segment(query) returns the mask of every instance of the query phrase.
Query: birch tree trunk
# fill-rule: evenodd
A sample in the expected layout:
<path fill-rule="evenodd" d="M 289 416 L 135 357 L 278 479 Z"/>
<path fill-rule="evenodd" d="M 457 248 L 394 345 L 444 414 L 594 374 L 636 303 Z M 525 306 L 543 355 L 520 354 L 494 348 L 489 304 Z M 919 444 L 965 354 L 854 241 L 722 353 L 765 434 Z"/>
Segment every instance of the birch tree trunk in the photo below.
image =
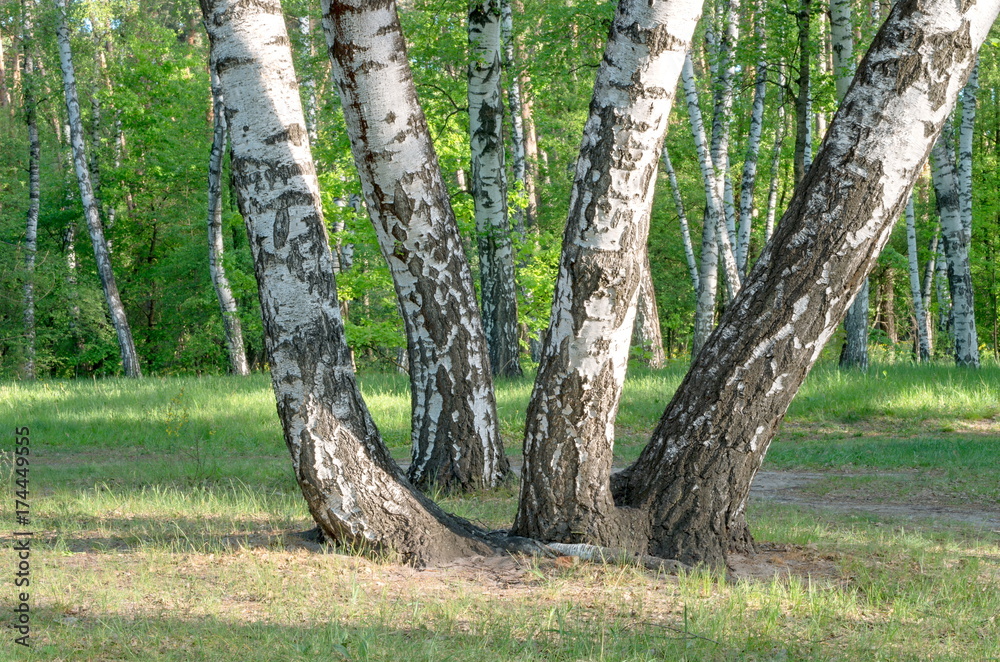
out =
<path fill-rule="evenodd" d="M 909 279 L 914 310 L 915 323 L 916 351 L 918 361 L 923 362 L 930 361 L 930 344 L 927 331 L 926 314 L 921 289 L 917 249 L 915 217 L 913 195 L 910 196 L 905 212 L 907 228 L 907 236 Z"/>
<path fill-rule="evenodd" d="M 512 8 L 510 0 L 501 0 L 501 35 L 503 46 L 503 67 L 509 74 L 508 104 L 511 127 L 511 149 L 513 161 L 512 168 L 515 184 L 530 198 L 533 184 L 529 182 L 526 142 L 520 79 L 516 66 Z M 531 204 L 514 212 L 514 226 L 516 231 L 523 236 L 529 226 L 534 226 L 534 217 L 528 214 Z"/>
<path fill-rule="evenodd" d="M 25 248 L 24 317 L 25 357 L 22 372 L 25 379 L 36 379 L 36 336 L 34 288 L 35 282 L 35 267 L 37 248 L 37 236 L 40 202 L 40 143 L 37 122 L 37 104 L 34 92 L 35 78 L 34 56 L 32 52 L 33 42 L 33 27 L 29 2 L 22 2 L 23 20 L 22 39 L 23 59 L 22 91 L 29 142 L 29 205 L 26 217 Z M 4 56 L 0 50 L 0 61 Z"/>
<path fill-rule="evenodd" d="M 633 336 L 633 342 L 643 351 L 643 362 L 648 366 L 655 369 L 662 368 L 665 362 L 662 333 L 651 272 L 648 249 L 644 247 L 644 253 L 641 263 Z"/>
<path fill-rule="evenodd" d="M 124 372 L 127 377 L 138 378 L 142 376 L 139 361 L 113 272 L 108 249 L 103 230 L 97 201 L 92 188 L 85 150 L 81 117 L 73 64 L 67 15 L 68 9 L 68 0 L 60 0 L 61 15 L 57 35 L 74 164 L 83 206 L 93 246 L 98 271 L 112 323 L 116 331 Z"/>
<path fill-rule="evenodd" d="M 470 61 L 468 76 L 472 186 L 471 190 L 474 203 L 480 268 L 482 319 L 494 375 L 509 377 L 521 376 L 514 268 L 514 254 L 508 215 L 506 174 L 504 164 L 504 145 L 502 132 L 503 102 L 501 90 L 500 0 L 477 0 L 470 3 L 468 22 Z"/>
<path fill-rule="evenodd" d="M 780 103 L 778 107 L 775 134 L 775 140 L 772 152 L 771 167 L 771 179 L 769 185 L 765 225 L 765 244 L 769 241 L 774 232 L 777 206 L 778 188 L 780 181 L 781 153 L 786 131 L 786 117 L 784 104 Z M 779 71 L 778 75 L 779 87 L 784 85 L 785 77 L 779 64 Z"/>
<path fill-rule="evenodd" d="M 931 154 L 932 178 L 941 220 L 943 249 L 947 260 L 947 274 L 950 297 L 955 361 L 957 366 L 979 368 L 979 355 L 969 254 L 969 244 L 971 237 L 964 224 L 960 187 L 956 171 L 951 126 L 946 126 Z"/>
<path fill-rule="evenodd" d="M 7 107 L 11 106 L 11 98 L 8 87 L 6 77 L 6 71 L 4 54 L 3 35 L 0 33 L 0 107 Z"/>
<path fill-rule="evenodd" d="M 886 242 L 933 144 L 954 104 L 1000 6 L 1000 0 L 990 0 L 958 7 L 950 0 L 900 0 L 872 44 L 813 164 L 793 196 L 790 206 L 741 290 L 682 383 L 639 459 L 615 480 L 616 504 L 648 512 L 647 526 L 650 554 L 687 562 L 723 563 L 728 550 L 752 547 L 744 512 L 750 485 L 785 411 Z"/>
<path fill-rule="evenodd" d="M 325 29 L 335 82 L 338 86 L 356 165 L 379 244 L 392 274 L 406 329 L 411 385 L 413 454 L 408 476 L 416 485 L 468 489 L 496 486 L 510 470 L 500 437 L 489 356 L 470 272 L 442 176 L 416 92 L 394 3 L 374 5 L 360 1 L 325 0 L 323 7 Z"/>
<path fill-rule="evenodd" d="M 408 483 L 386 449 L 357 387 L 337 302 L 332 257 L 323 220 L 322 207 L 281 6 L 277 0 L 202 0 L 202 6 L 223 93 L 231 132 L 233 172 L 239 205 L 250 237 L 278 411 L 296 477 L 312 515 L 327 538 L 358 548 L 395 551 L 406 561 L 419 564 L 493 551 L 467 523 L 449 517 Z M 388 44 L 401 50 L 401 42 L 389 39 Z"/>
<path fill-rule="evenodd" d="M 311 142 L 315 143 L 318 139 L 317 109 L 316 82 L 310 73 L 303 77 L 301 85 L 305 103 L 305 114 L 307 130 Z M 312 34 L 312 19 L 308 16 L 302 16 L 297 19 L 300 34 L 307 48 L 307 55 L 311 58 L 315 55 L 313 47 Z"/>
<path fill-rule="evenodd" d="M 767 75 L 768 64 L 764 58 L 765 30 L 765 16 L 762 5 L 759 1 L 755 7 L 755 32 L 761 51 L 761 56 L 757 63 L 752 111 L 741 183 L 737 248 L 736 253 L 737 264 L 741 277 L 745 277 L 748 263 L 754 204 L 753 200 L 763 124 L 764 105 L 766 93 Z"/>
<path fill-rule="evenodd" d="M 227 136 L 224 100 L 218 77 L 216 61 L 209 63 L 214 115 L 213 142 L 210 154 L 208 173 L 208 240 L 210 273 L 222 316 L 231 370 L 233 374 L 245 376 L 250 374 L 236 302 L 226 275 L 224 265 L 224 245 L 222 229 L 222 168 Z"/>
<path fill-rule="evenodd" d="M 853 31 L 850 0 L 830 0 L 831 39 L 837 101 L 842 102 L 853 78 L 855 67 L 855 61 L 853 51 Z M 849 308 L 844 320 L 845 338 L 839 361 L 840 368 L 867 371 L 869 364 L 868 341 L 869 337 L 869 304 L 870 284 L 866 278 L 860 291 Z"/>
<path fill-rule="evenodd" d="M 979 86 L 978 79 L 978 64 L 973 70 L 968 82 L 963 89 L 960 97 L 962 105 L 961 119 L 959 131 L 957 170 L 958 186 L 960 201 L 960 208 L 964 234 L 971 238 L 973 213 L 972 180 L 973 144 L 976 110 L 976 99 Z"/>
<path fill-rule="evenodd" d="M 667 148 L 665 146 L 662 153 L 662 162 L 668 179 L 678 215 L 682 236 L 683 244 L 694 291 L 699 293 L 699 271 L 694 252 L 691 238 L 688 220 L 686 216 L 684 205 L 674 169 L 671 162 Z"/>
<path fill-rule="evenodd" d="M 929 248 L 929 258 L 925 266 L 921 291 L 921 297 L 924 304 L 924 316 L 925 334 L 928 340 L 929 355 L 934 356 L 934 323 L 930 308 L 933 294 L 933 288 L 937 267 L 939 236 L 939 231 L 933 235 Z"/>
<path fill-rule="evenodd" d="M 597 78 L 576 172 L 549 328 L 526 420 L 523 479 L 513 533 L 548 541 L 609 543 L 625 546 L 645 535 L 633 527 L 634 516 L 615 509 L 609 488 L 615 418 L 624 379 L 640 277 L 640 258 L 646 244 L 657 164 L 675 88 L 701 7 L 700 0 L 623 0 L 619 3 Z"/>
<path fill-rule="evenodd" d="M 798 34 L 799 62 L 798 91 L 795 104 L 796 116 L 796 128 L 794 158 L 794 180 L 796 185 L 803 179 L 810 160 L 808 153 L 811 148 L 810 127 L 810 86 L 811 46 L 810 31 L 812 4 L 812 0 L 801 0 L 800 8 L 796 15 Z"/>

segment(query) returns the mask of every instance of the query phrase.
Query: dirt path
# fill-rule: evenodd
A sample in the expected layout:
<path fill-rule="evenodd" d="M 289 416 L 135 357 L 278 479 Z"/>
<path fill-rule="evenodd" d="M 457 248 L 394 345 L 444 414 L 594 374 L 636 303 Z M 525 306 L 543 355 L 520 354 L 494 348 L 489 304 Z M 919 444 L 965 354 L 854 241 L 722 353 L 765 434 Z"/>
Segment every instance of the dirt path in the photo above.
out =
<path fill-rule="evenodd" d="M 857 512 L 913 519 L 934 519 L 964 522 L 1000 533 L 1000 510 L 988 510 L 972 507 L 967 508 L 914 503 L 888 503 L 869 499 L 863 500 L 826 499 L 803 493 L 802 489 L 817 481 L 829 477 L 827 473 L 759 471 L 751 487 L 751 500 L 803 506 L 839 512 Z"/>

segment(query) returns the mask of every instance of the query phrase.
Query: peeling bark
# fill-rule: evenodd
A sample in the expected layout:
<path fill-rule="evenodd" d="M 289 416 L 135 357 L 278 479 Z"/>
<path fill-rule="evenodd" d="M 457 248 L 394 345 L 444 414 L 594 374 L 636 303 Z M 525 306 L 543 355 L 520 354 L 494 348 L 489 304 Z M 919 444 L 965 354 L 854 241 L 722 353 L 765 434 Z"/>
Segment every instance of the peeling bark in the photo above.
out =
<path fill-rule="evenodd" d="M 523 478 L 514 532 L 546 541 L 607 543 L 626 549 L 645 541 L 646 532 L 635 526 L 642 515 L 637 511 L 627 512 L 614 507 L 609 487 L 615 418 L 624 379 L 640 275 L 638 257 L 642 255 L 647 237 L 657 164 L 677 81 L 701 7 L 700 0 L 624 0 L 619 3 L 595 86 L 576 172 L 550 323 L 526 422 Z"/>
<path fill-rule="evenodd" d="M 502 78 L 500 26 L 501 10 L 499 0 L 478 0 L 469 3 L 468 30 L 470 58 L 468 73 L 468 89 L 472 182 L 471 191 L 474 202 L 480 272 L 482 317 L 493 373 L 498 376 L 517 377 L 522 375 L 517 317 L 513 245 L 508 215 L 506 171 L 504 165 Z"/>
<path fill-rule="evenodd" d="M 967 230 L 964 222 L 960 188 L 956 171 L 951 126 L 946 126 L 931 154 L 932 178 L 941 220 L 943 249 L 947 262 L 947 276 L 951 305 L 951 315 L 955 361 L 957 366 L 978 368 L 980 363 L 969 255 L 969 244 L 971 240 L 971 229 Z"/>
<path fill-rule="evenodd" d="M 313 162 L 281 7 L 277 0 L 202 0 L 202 8 L 225 99 L 227 124 L 231 127 L 233 177 L 252 248 L 278 411 L 296 477 L 312 515 L 327 538 L 358 548 L 392 550 L 409 562 L 420 565 L 494 550 L 467 522 L 446 515 L 408 483 L 386 449 L 357 387 L 338 306 L 332 261 Z"/>
<path fill-rule="evenodd" d="M 413 455 L 408 477 L 423 488 L 435 483 L 449 489 L 471 489 L 496 486 L 510 471 L 499 432 L 489 356 L 471 275 L 450 202 L 416 92 L 394 3 L 324 0 L 324 24 L 335 81 L 338 86 L 354 156 L 370 216 L 393 278 L 406 330 L 411 383 Z"/>
<path fill-rule="evenodd" d="M 98 203 L 94 195 L 84 146 L 83 131 L 67 20 L 68 0 L 60 0 L 60 23 L 57 29 L 57 35 L 74 164 L 82 201 L 94 251 L 98 271 L 112 323 L 116 331 L 124 372 L 127 377 L 141 378 L 141 370 L 132 335 L 112 269 L 110 254 L 102 226 Z"/>
<path fill-rule="evenodd" d="M 949 114 L 1000 6 L 1000 0 L 992 0 L 958 6 L 950 0 L 900 0 L 879 32 L 835 118 L 817 158 L 797 190 L 774 235 L 670 403 L 639 460 L 615 478 L 616 504 L 648 512 L 649 554 L 689 562 L 723 563 L 729 550 L 752 547 L 744 512 L 750 484 L 789 404 L 887 241 L 914 182 Z"/>

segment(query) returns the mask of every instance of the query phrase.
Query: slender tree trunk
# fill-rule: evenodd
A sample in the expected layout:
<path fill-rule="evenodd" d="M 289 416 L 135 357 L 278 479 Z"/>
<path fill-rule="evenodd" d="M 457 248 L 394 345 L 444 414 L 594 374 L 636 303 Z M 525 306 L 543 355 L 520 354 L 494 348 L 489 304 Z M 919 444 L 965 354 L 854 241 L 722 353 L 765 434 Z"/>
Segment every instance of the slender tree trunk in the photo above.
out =
<path fill-rule="evenodd" d="M 643 351 L 644 361 L 650 368 L 662 368 L 665 363 L 662 334 L 648 254 L 648 249 L 645 249 L 642 261 L 637 299 L 637 309 L 633 333 L 634 343 Z"/>
<path fill-rule="evenodd" d="M 757 63 L 752 111 L 741 183 L 738 234 L 736 254 L 737 264 L 741 277 L 745 277 L 748 265 L 752 222 L 754 206 L 753 201 L 756 176 L 763 124 L 764 105 L 767 86 L 767 63 L 764 58 L 765 30 L 765 14 L 759 0 L 755 9 L 755 35 L 761 51 L 761 56 Z"/>
<path fill-rule="evenodd" d="M 0 33 L 0 107 L 7 107 L 11 106 L 11 98 L 7 83 L 3 39 L 3 35 Z"/>
<path fill-rule="evenodd" d="M 768 193 L 765 226 L 765 244 L 769 241 L 774 232 L 777 207 L 778 189 L 780 182 L 781 153 L 786 131 L 786 119 L 784 103 L 780 103 L 778 107 L 775 134 L 775 140 L 772 152 L 771 167 L 771 177 Z M 785 78 L 779 67 L 779 86 L 784 84 Z"/>
<path fill-rule="evenodd" d="M 948 262 L 945 256 L 943 235 L 937 246 L 936 294 L 938 303 L 938 333 L 940 338 L 944 338 L 949 351 L 954 352 L 955 343 L 951 296 L 949 292 Z"/>
<path fill-rule="evenodd" d="M 715 60 L 718 64 L 713 72 L 714 101 L 712 123 L 711 156 L 717 181 L 716 185 L 722 196 L 722 210 L 725 223 L 726 235 L 720 245 L 727 243 L 732 247 L 734 266 L 736 261 L 735 247 L 738 242 L 737 238 L 733 191 L 729 173 L 729 149 L 730 123 L 734 91 L 734 81 L 739 70 L 734 53 L 739 37 L 739 0 L 728 0 L 724 6 L 722 37 L 716 45 Z M 739 283 L 730 279 L 730 269 L 726 270 L 728 291 L 731 299 L 739 289 Z"/>
<path fill-rule="evenodd" d="M 718 286 L 718 262 L 721 254 L 731 292 L 739 288 L 739 276 L 731 246 L 728 242 L 728 232 L 725 226 L 722 195 L 709 149 L 699 104 L 693 64 L 688 53 L 681 73 L 691 127 L 701 168 L 707 203 L 702 239 L 701 262 L 692 347 L 692 358 L 699 351 L 714 327 L 715 305 Z"/>
<path fill-rule="evenodd" d="M 679 220 L 685 253 L 694 292 L 699 293 L 699 271 L 694 252 L 691 238 L 688 220 L 686 216 L 683 200 L 674 170 L 665 145 L 662 154 L 662 162 L 669 181 Z"/>
<path fill-rule="evenodd" d="M 318 105 L 316 93 L 316 82 L 310 73 L 303 77 L 301 85 L 305 103 L 305 115 L 308 135 L 312 143 L 316 143 L 318 139 L 317 109 Z M 297 19 L 300 34 L 307 47 L 307 54 L 311 59 L 315 54 L 313 49 L 312 34 L 312 19 L 308 16 L 302 16 Z"/>
<path fill-rule="evenodd" d="M 624 379 L 641 272 L 638 259 L 645 249 L 657 164 L 677 81 L 701 7 L 700 0 L 623 0 L 619 5 L 597 77 L 577 167 L 548 333 L 526 420 L 523 479 L 514 533 L 548 541 L 610 543 L 626 548 L 647 535 L 633 526 L 634 516 L 615 509 L 609 489 L 615 416 Z"/>
<path fill-rule="evenodd" d="M 61 18 L 57 33 L 74 162 L 82 201 L 95 254 L 95 258 L 111 319 L 117 335 L 124 372 L 127 377 L 141 378 L 141 371 L 131 332 L 111 266 L 110 255 L 104 235 L 97 202 L 94 196 L 84 146 L 83 131 L 71 52 L 69 31 L 66 14 L 69 4 L 61 0 Z"/>
<path fill-rule="evenodd" d="M 744 518 L 749 487 L 785 411 L 888 239 L 931 147 L 955 104 L 956 97 L 1000 7 L 998 0 L 967 5 L 962 12 L 949 0 L 900 0 L 874 41 L 812 167 L 794 194 L 788 210 L 741 290 L 682 383 L 639 459 L 615 480 L 616 504 L 648 512 L 649 553 L 686 562 L 723 563 L 728 550 L 750 548 L 753 544 Z"/>
<path fill-rule="evenodd" d="M 37 233 L 40 203 L 40 178 L 39 174 L 40 152 L 40 143 L 37 122 L 37 106 L 34 92 L 35 76 L 34 58 L 32 52 L 33 40 L 33 28 L 29 2 L 22 2 L 23 18 L 22 42 L 23 54 L 23 75 L 22 80 L 23 98 L 29 141 L 29 205 L 26 221 L 25 244 L 24 318 L 25 356 L 22 372 L 25 379 L 34 379 L 36 375 L 36 337 L 34 288 L 35 282 L 35 266 L 37 247 Z M 0 50 L 0 61 L 4 56 Z"/>
<path fill-rule="evenodd" d="M 929 355 L 934 356 L 934 327 L 933 316 L 931 312 L 931 304 L 933 293 L 933 286 L 936 269 L 939 241 L 939 232 L 936 231 L 931 241 L 929 249 L 929 258 L 925 266 L 921 293 L 921 297 L 924 304 L 924 316 L 925 334 L 928 340 Z"/>
<path fill-rule="evenodd" d="M 408 475 L 415 484 L 426 487 L 434 483 L 449 488 L 493 487 L 507 475 L 509 468 L 499 431 L 489 357 L 471 275 L 445 185 L 418 100 L 394 3 L 376 6 L 357 0 L 346 2 L 329 0 L 323 5 L 324 23 L 335 82 L 339 87 L 345 118 L 368 209 L 381 249 L 392 273 L 407 335 L 411 383 L 413 456 Z"/>
<path fill-rule="evenodd" d="M 796 185 L 803 179 L 810 160 L 808 153 L 811 149 L 810 124 L 810 87 L 811 44 L 810 33 L 812 0 L 801 0 L 800 10 L 795 14 L 798 30 L 799 63 L 798 82 L 798 91 L 795 104 L 796 114 L 796 128 L 794 158 L 794 180 Z"/>
<path fill-rule="evenodd" d="M 907 238 L 909 273 L 909 279 L 914 311 L 915 324 L 914 334 L 916 338 L 917 360 L 923 362 L 930 360 L 930 344 L 927 332 L 926 317 L 921 288 L 917 250 L 915 214 L 913 196 L 910 196 L 905 212 L 907 228 Z"/>
<path fill-rule="evenodd" d="M 469 46 L 471 59 L 468 74 L 468 89 L 472 177 L 472 196 L 474 201 L 480 268 L 482 315 L 493 373 L 499 376 L 514 377 L 523 375 L 520 364 L 513 248 L 507 202 L 507 190 L 502 129 L 503 106 L 501 89 L 500 0 L 476 0 L 471 2 L 468 17 Z"/>
<path fill-rule="evenodd" d="M 951 313 L 954 338 L 954 354 L 957 366 L 979 368 L 979 356 L 969 255 L 970 233 L 966 231 L 962 211 L 961 190 L 957 180 L 951 127 L 947 125 L 934 147 L 931 158 L 932 176 L 942 228 L 942 241 L 947 263 L 947 271 L 951 305 Z"/>
<path fill-rule="evenodd" d="M 528 194 L 530 173 L 528 168 L 526 142 L 520 76 L 517 70 L 515 55 L 512 8 L 510 0 L 501 0 L 501 23 L 503 50 L 503 67 L 508 73 L 509 80 L 508 99 L 509 114 L 511 125 L 511 148 L 513 160 L 513 173 L 515 184 L 521 192 Z M 531 206 L 529 197 L 529 203 L 526 207 L 516 210 L 514 214 L 514 228 L 522 237 L 528 228 L 534 226 L 534 217 L 528 213 Z"/>
<path fill-rule="evenodd" d="M 215 61 L 210 64 L 211 89 L 213 99 L 214 119 L 213 142 L 209 160 L 208 179 L 208 225 L 209 269 L 222 316 L 231 370 L 233 374 L 245 376 L 250 374 L 236 302 L 226 275 L 223 261 L 224 247 L 222 228 L 222 169 L 227 137 L 227 129 L 224 103 Z"/>
<path fill-rule="evenodd" d="M 275 0 L 234 3 L 224 0 L 203 0 L 202 8 L 220 78 L 231 132 L 233 170 L 239 203 L 250 237 L 279 415 L 296 476 L 311 513 L 326 537 L 357 548 L 395 550 L 406 561 L 420 564 L 493 551 L 467 523 L 449 517 L 407 482 L 382 442 L 356 384 L 339 309 L 320 197 L 280 3 Z M 404 58 L 401 40 L 386 38 L 384 43 L 397 58 Z M 335 16 L 348 8 L 334 4 Z"/>
<path fill-rule="evenodd" d="M 973 213 L 972 178 L 973 150 L 973 144 L 976 110 L 976 99 L 979 87 L 978 78 L 978 64 L 977 64 L 960 96 L 962 107 L 958 146 L 957 175 L 963 231 L 971 240 Z"/>

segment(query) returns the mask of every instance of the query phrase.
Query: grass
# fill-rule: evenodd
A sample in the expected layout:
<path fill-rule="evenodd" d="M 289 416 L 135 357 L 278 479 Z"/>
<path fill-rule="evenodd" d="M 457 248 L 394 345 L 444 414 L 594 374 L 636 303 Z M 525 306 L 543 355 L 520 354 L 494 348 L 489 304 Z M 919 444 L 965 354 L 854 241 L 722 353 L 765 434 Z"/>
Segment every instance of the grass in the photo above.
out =
<path fill-rule="evenodd" d="M 267 377 L 246 379 L 206 377 L 0 385 L 0 425 L 31 427 L 32 591 L 32 651 L 15 650 L 9 630 L 0 644 L 0 660 L 662 660 L 1000 660 L 1000 539 L 995 532 L 953 522 L 923 522 L 765 502 L 752 503 L 748 516 L 762 551 L 755 559 L 734 560 L 739 579 L 704 570 L 669 578 L 627 567 L 506 559 L 479 560 L 423 571 L 318 548 L 294 534 L 312 526 L 291 474 Z M 815 500 L 920 502 L 1000 511 L 1000 368 L 960 372 L 945 366 L 893 366 L 858 375 L 819 367 L 794 402 L 764 469 L 823 473 L 804 490 Z M 683 365 L 659 371 L 632 371 L 617 422 L 621 464 L 637 454 L 682 376 Z M 396 458 L 408 457 L 409 397 L 401 376 L 363 375 L 364 394 Z M 446 508 L 491 528 L 510 525 L 517 496 L 516 485 L 443 501 Z M 504 439 L 516 457 L 531 380 L 502 382 L 497 394 Z M 2 565 L 13 569 L 10 510 L 4 509 Z M 12 485 L 10 444 L 0 460 L 0 479 Z M 15 591 L 8 580 L 2 594 L 7 606 Z"/>

